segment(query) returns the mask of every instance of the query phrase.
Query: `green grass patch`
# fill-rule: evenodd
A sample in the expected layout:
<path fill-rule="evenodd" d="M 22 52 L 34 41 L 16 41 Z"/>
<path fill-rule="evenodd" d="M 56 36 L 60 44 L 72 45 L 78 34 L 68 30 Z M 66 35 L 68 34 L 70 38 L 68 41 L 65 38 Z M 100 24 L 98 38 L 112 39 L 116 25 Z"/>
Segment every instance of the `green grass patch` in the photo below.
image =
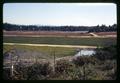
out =
<path fill-rule="evenodd" d="M 63 45 L 81 45 L 96 46 L 105 46 L 112 45 L 116 44 L 117 39 L 115 38 L 75 38 L 61 37 L 3 37 L 3 42 L 6 43 L 23 43 L 38 44 L 52 44 L 56 45 L 54 44 Z"/>
<path fill-rule="evenodd" d="M 3 53 L 4 53 L 12 49 L 16 49 L 17 50 L 21 49 L 26 51 L 27 53 L 27 51 L 32 52 L 30 54 L 31 56 L 33 52 L 41 53 L 44 55 L 42 56 L 51 57 L 55 54 L 56 57 L 70 56 L 74 56 L 76 52 L 76 48 L 71 48 L 59 47 L 55 47 L 41 46 L 26 46 L 12 45 L 3 45 Z"/>

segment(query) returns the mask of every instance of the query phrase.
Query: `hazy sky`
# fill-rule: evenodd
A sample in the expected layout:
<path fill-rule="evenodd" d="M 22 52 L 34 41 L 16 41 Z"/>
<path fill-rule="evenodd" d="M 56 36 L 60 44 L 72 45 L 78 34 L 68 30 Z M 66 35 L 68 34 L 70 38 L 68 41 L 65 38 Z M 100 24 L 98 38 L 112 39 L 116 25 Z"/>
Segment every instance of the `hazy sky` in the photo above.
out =
<path fill-rule="evenodd" d="M 3 7 L 3 20 L 4 24 L 5 22 L 9 23 L 18 24 L 33 25 L 31 24 L 44 25 L 58 25 L 56 26 L 63 25 L 72 25 L 79 26 L 77 25 L 91 26 L 104 24 L 109 25 L 113 25 L 111 24 L 117 23 L 116 6 L 116 4 L 110 3 L 76 3 L 5 3 Z"/>

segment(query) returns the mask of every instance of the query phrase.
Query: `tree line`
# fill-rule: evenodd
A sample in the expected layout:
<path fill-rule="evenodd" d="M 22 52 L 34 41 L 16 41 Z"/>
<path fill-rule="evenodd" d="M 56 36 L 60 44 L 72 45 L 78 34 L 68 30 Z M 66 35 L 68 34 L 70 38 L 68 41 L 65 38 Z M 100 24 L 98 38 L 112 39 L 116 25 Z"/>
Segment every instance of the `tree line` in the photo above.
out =
<path fill-rule="evenodd" d="M 96 32 L 106 32 L 117 31 L 117 25 L 116 24 L 110 25 L 108 26 L 104 25 L 98 26 L 100 25 L 94 26 L 46 26 L 40 25 L 42 26 L 32 25 L 20 25 L 7 23 L 3 23 L 3 30 L 8 31 L 81 31 Z"/>

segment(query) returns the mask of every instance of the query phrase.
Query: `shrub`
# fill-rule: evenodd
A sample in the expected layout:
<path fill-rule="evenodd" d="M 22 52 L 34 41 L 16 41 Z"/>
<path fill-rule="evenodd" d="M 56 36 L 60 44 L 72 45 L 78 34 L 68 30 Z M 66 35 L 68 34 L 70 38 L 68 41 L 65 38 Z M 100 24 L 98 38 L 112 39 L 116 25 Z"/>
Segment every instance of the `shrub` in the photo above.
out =
<path fill-rule="evenodd" d="M 61 60 L 57 61 L 57 62 L 55 66 L 55 71 L 56 73 L 60 73 L 70 71 L 73 66 L 74 65 L 70 62 L 66 60 Z"/>
<path fill-rule="evenodd" d="M 73 59 L 73 63 L 78 66 L 83 66 L 85 64 L 91 63 L 92 64 L 96 64 L 98 61 L 95 57 L 91 56 L 80 56 L 75 59 Z"/>
<path fill-rule="evenodd" d="M 41 63 L 41 64 L 38 64 L 37 63 L 32 65 L 31 67 L 28 68 L 28 79 L 30 79 L 30 80 L 32 79 L 33 81 L 34 79 L 38 79 L 38 78 L 45 79 L 46 76 L 49 75 L 52 72 L 52 68 L 50 67 L 49 63 Z M 41 77 L 42 77 L 42 78 Z"/>
<path fill-rule="evenodd" d="M 97 47 L 96 52 L 97 53 L 93 56 L 96 58 L 103 61 L 106 60 L 111 60 L 116 59 L 116 54 L 117 56 L 116 52 L 117 54 L 116 50 L 116 46 L 111 46 L 107 47 L 101 48 L 98 49 Z"/>
<path fill-rule="evenodd" d="M 3 69 L 3 79 L 6 80 L 11 80 L 10 71 L 10 69 Z"/>
<path fill-rule="evenodd" d="M 17 80 L 39 80 L 37 79 L 41 80 L 39 79 L 45 79 L 52 71 L 52 67 L 48 64 L 50 63 L 36 63 L 30 66 L 25 66 L 21 64 L 22 65 L 16 65 L 15 67 L 15 71 L 19 74 L 14 74 L 14 77 L 13 78 Z"/>

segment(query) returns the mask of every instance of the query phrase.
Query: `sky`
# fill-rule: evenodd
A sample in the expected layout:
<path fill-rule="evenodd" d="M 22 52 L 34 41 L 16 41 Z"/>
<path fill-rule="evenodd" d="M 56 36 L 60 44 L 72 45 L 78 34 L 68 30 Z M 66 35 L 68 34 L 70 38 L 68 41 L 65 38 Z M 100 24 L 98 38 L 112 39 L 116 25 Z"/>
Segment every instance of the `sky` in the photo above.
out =
<path fill-rule="evenodd" d="M 93 26 L 105 24 L 106 25 L 114 25 L 112 24 L 117 23 L 116 4 L 112 3 L 5 3 L 3 6 L 3 23 L 8 23 L 24 25 L 42 25 L 63 26 L 67 25 L 78 26 Z"/>

